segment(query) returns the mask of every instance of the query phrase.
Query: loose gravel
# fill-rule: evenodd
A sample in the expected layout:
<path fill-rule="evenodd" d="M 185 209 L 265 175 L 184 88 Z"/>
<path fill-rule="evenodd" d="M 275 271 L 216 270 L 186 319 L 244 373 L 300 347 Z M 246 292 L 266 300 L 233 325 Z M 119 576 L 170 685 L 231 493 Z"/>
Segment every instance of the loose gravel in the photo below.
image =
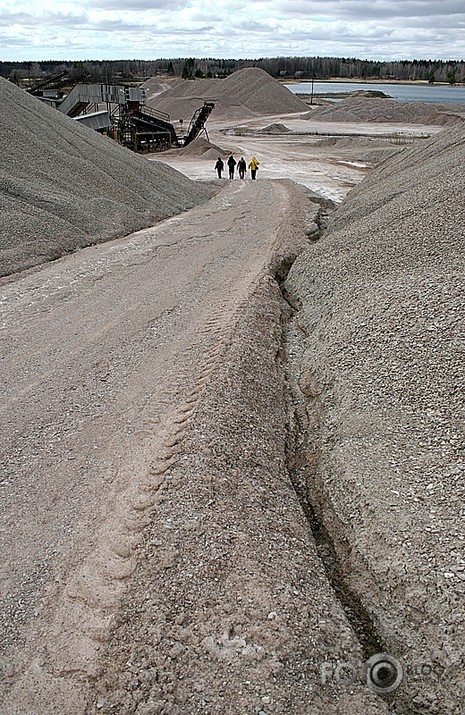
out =
<path fill-rule="evenodd" d="M 355 122 L 359 121 L 386 122 L 396 122 L 438 125 L 444 126 L 454 124 L 464 115 L 464 105 L 444 105 L 422 102 L 401 102 L 397 100 L 372 97 L 349 97 L 339 102 L 322 107 L 316 107 L 307 115 L 307 119 L 327 122 Z"/>
<path fill-rule="evenodd" d="M 0 117 L 0 146 L 2 157 L 0 169 L 0 277 L 59 257 L 78 248 L 130 233 L 189 208 L 211 197 L 214 190 L 205 184 L 195 183 L 166 165 L 156 162 L 150 162 L 56 111 L 1 78 L 0 83 L 0 99 L 2 110 Z"/>
<path fill-rule="evenodd" d="M 403 687 L 396 693 L 394 713 L 460 713 L 463 702 L 465 591 L 464 529 L 465 469 L 463 411 L 465 382 L 464 339 L 465 289 L 464 280 L 465 218 L 464 197 L 465 127 L 463 123 L 433 139 L 403 150 L 378 166 L 342 203 L 321 240 L 306 250 L 293 266 L 286 286 L 298 308 L 289 336 L 289 355 L 307 432 L 301 458 L 305 465 L 297 475 L 337 556 L 340 593 L 356 593 L 371 622 L 371 630 L 392 654 L 403 661 L 407 672 Z"/>

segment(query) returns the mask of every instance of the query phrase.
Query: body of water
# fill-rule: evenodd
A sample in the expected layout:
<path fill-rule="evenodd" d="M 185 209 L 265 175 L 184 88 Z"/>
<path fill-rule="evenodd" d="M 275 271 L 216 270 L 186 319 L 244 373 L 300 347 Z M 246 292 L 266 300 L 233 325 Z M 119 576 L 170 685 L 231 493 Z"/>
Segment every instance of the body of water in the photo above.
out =
<path fill-rule="evenodd" d="M 345 92 L 353 92 L 362 90 L 381 91 L 392 98 L 407 102 L 424 102 L 444 104 L 465 104 L 465 86 L 435 85 L 398 84 L 386 83 L 340 82 L 332 82 L 314 81 L 313 90 L 314 95 Z M 312 83 L 311 81 L 284 85 L 294 93 L 312 94 Z"/>

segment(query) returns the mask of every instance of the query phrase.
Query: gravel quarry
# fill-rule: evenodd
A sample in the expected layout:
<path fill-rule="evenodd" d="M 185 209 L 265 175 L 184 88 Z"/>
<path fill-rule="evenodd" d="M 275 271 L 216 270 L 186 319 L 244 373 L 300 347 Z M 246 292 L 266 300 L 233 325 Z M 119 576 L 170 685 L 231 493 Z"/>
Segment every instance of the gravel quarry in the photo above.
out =
<path fill-rule="evenodd" d="M 465 699 L 464 370 L 465 123 L 456 108 L 399 107 L 388 100 L 359 97 L 312 109 L 258 69 L 239 71 L 225 80 L 151 82 L 151 105 L 191 108 L 196 96 L 218 101 L 204 135 L 187 148 L 139 157 L 2 81 L 0 91 L 6 109 L 0 118 L 3 158 L 0 179 L 1 434 L 0 715 L 169 715 L 194 714 L 461 715 Z M 259 181 L 214 179 L 214 157 L 229 154 L 260 157 Z"/>

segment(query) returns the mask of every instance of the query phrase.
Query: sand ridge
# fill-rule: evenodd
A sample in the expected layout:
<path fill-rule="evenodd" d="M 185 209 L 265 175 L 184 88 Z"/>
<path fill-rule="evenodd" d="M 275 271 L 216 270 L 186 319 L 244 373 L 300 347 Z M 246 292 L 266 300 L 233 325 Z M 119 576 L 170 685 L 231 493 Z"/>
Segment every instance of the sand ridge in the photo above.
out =
<path fill-rule="evenodd" d="M 401 102 L 393 99 L 372 97 L 368 98 L 362 97 L 349 97 L 341 101 L 324 107 L 316 107 L 305 116 L 310 120 L 336 122 L 351 122 L 355 121 L 372 122 L 400 122 L 416 124 L 427 124 L 443 126 L 454 124 L 459 120 L 458 114 L 463 114 L 465 110 L 462 105 L 444 105 L 421 102 Z"/>

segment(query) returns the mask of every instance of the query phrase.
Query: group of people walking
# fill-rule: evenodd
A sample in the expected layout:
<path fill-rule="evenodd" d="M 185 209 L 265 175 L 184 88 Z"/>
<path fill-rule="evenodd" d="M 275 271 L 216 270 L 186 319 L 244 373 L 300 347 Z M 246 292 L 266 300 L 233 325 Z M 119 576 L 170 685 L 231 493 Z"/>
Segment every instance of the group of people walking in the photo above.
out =
<path fill-rule="evenodd" d="M 237 169 L 240 179 L 244 179 L 247 169 L 247 165 L 243 156 L 236 162 L 233 155 L 231 153 L 226 162 L 228 169 L 229 179 L 234 179 L 235 170 Z M 254 155 L 248 165 L 251 175 L 251 179 L 255 181 L 258 168 L 260 163 Z M 225 165 L 221 157 L 218 157 L 214 167 L 218 174 L 218 178 L 222 178 L 222 175 L 225 168 Z"/>

